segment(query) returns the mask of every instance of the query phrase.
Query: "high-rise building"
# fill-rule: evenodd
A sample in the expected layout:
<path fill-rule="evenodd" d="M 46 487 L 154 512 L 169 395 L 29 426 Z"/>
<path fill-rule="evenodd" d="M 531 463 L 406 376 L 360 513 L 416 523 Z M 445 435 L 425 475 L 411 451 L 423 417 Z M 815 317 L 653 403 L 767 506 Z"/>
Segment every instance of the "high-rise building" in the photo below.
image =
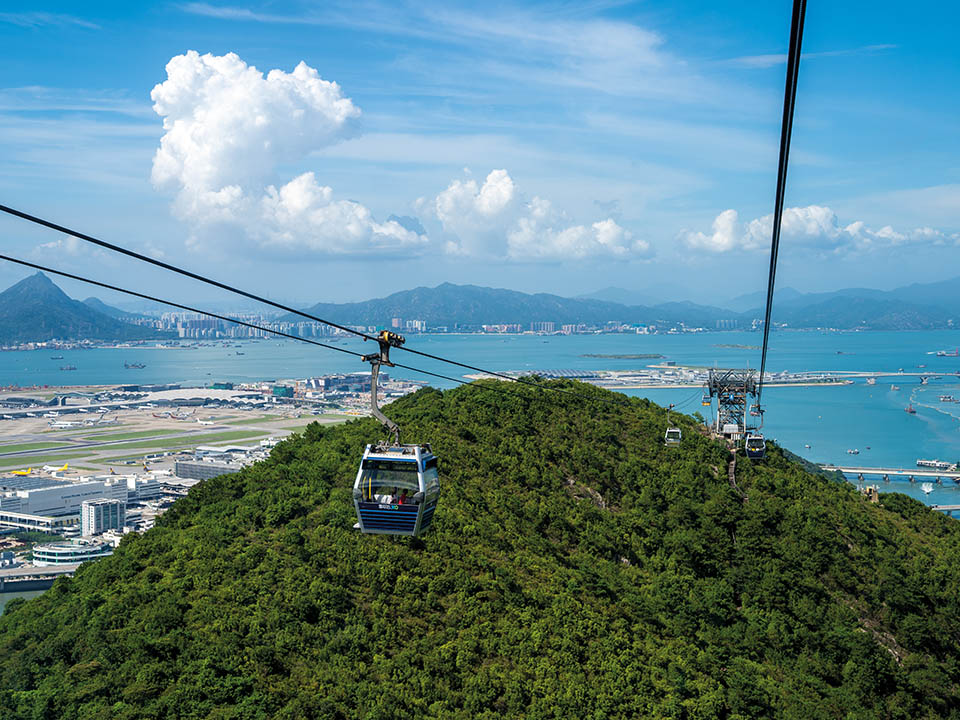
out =
<path fill-rule="evenodd" d="M 121 500 L 101 498 L 103 499 L 83 501 L 81 508 L 81 531 L 83 536 L 91 536 L 100 534 L 110 529 L 122 530 L 125 522 L 126 503 Z"/>

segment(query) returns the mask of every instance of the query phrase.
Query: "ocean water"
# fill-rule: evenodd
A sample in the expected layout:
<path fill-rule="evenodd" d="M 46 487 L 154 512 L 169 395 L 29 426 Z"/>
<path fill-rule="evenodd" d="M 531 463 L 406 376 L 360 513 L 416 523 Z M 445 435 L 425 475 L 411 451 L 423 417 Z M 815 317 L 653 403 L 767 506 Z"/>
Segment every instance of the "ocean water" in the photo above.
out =
<path fill-rule="evenodd" d="M 960 331 L 864 333 L 778 332 L 771 334 L 768 371 L 871 371 L 948 373 L 953 375 L 921 385 L 916 377 L 882 378 L 873 387 L 860 380 L 849 386 L 766 388 L 764 393 L 765 421 L 763 432 L 794 452 L 816 462 L 913 468 L 918 458 L 960 461 L 960 404 L 939 402 L 938 395 L 949 394 L 960 399 L 960 357 L 935 357 L 934 351 L 960 346 Z M 36 350 L 0 353 L 0 385 L 107 384 L 130 382 L 206 384 L 222 379 L 234 382 L 315 376 L 329 373 L 363 371 L 367 367 L 356 357 L 293 341 L 261 340 L 224 343 L 220 341 L 205 347 L 163 348 L 120 348 L 65 351 Z M 659 353 L 679 364 L 724 367 L 759 367 L 760 351 L 718 345 L 760 345 L 760 333 L 725 332 L 678 335 L 597 335 L 551 336 L 427 335 L 407 337 L 407 346 L 491 370 L 602 369 L 629 370 L 661 361 L 590 358 L 585 354 Z M 920 483 L 893 480 L 880 484 L 881 491 L 900 491 L 931 504 L 960 504 L 960 487 L 947 480 L 925 497 Z M 681 388 L 624 391 L 662 404 L 675 403 L 682 412 L 702 411 L 699 389 Z M 395 350 L 393 359 L 422 369 L 458 378 L 467 370 Z M 391 367 L 389 375 L 427 381 L 439 387 L 452 387 L 454 383 Z M 372 352 L 373 345 L 357 340 L 321 340 L 354 352 Z M 145 363 L 145 369 L 124 369 L 124 363 Z M 911 416 L 903 411 L 911 402 L 918 413 Z M 78 367 L 75 371 L 59 371 L 64 364 Z M 859 456 L 848 455 L 847 449 L 859 448 Z"/>

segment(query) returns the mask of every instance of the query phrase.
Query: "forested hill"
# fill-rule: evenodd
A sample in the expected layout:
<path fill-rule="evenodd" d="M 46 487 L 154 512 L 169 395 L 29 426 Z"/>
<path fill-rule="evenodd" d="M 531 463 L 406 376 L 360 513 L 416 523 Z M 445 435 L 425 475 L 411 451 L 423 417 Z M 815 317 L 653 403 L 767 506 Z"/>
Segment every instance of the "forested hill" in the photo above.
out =
<path fill-rule="evenodd" d="M 311 425 L 302 436 L 279 444 L 267 462 L 205 482 L 180 501 L 145 535 L 125 538 L 114 556 L 88 565 L 35 600 L 11 602 L 0 620 L 0 717 L 7 718 L 593 718 L 927 718 L 960 716 L 960 525 L 901 495 L 885 495 L 881 505 L 868 504 L 852 486 L 809 474 L 774 448 L 765 464 L 738 459 L 735 490 L 727 478 L 728 453 L 684 417 L 681 448 L 662 447 L 666 413 L 648 402 L 569 382 L 560 385 L 597 398 L 596 402 L 522 386 L 482 383 L 447 391 L 423 390 L 389 406 L 408 440 L 429 440 L 441 459 L 442 497 L 432 529 L 419 540 L 360 535 L 355 530 L 350 488 L 363 444 L 379 435 L 371 419 L 330 427 Z"/>
<path fill-rule="evenodd" d="M 7 344 L 48 341 L 53 339 L 64 340 L 132 340 L 167 337 L 171 334 L 116 319 L 82 302 L 71 299 L 41 271 L 0 292 L 0 344 Z"/>
<path fill-rule="evenodd" d="M 733 319 L 738 315 L 726 310 L 687 303 L 668 303 L 653 307 L 633 306 L 593 299 L 569 298 L 544 293 L 530 294 L 509 290 L 476 286 L 444 283 L 432 288 L 422 287 L 395 293 L 386 297 L 353 303 L 318 303 L 307 310 L 312 314 L 337 323 L 388 326 L 393 317 L 424 320 L 430 327 L 443 326 L 494 324 L 522 324 L 526 330 L 531 322 L 549 321 L 558 323 L 602 325 L 610 321 L 630 323 L 679 323 L 714 327 L 718 319 Z M 288 321 L 302 320 L 294 314 L 281 318 Z"/>

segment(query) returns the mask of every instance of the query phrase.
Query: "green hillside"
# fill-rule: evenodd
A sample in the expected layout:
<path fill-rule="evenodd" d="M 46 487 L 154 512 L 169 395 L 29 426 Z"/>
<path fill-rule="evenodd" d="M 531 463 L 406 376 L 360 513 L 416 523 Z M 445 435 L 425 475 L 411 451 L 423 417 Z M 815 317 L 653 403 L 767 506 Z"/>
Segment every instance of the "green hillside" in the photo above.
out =
<path fill-rule="evenodd" d="M 144 536 L 126 538 L 114 556 L 87 566 L 34 601 L 12 601 L 0 621 L 0 718 L 597 718 L 927 718 L 960 716 L 960 525 L 899 494 L 871 506 L 851 486 L 808 473 L 774 449 L 765 465 L 738 459 L 735 490 L 727 478 L 727 453 L 684 418 L 681 448 L 662 447 L 666 413 L 650 403 L 575 383 L 558 384 L 598 398 L 597 402 L 511 385 L 514 394 L 480 383 L 450 391 L 423 390 L 389 406 L 408 440 L 430 440 L 441 459 L 442 502 L 430 532 L 418 540 L 359 535 L 355 530 L 350 488 L 363 445 L 379 433 L 372 420 L 308 428 L 303 435 L 280 444 L 267 462 L 199 485 Z"/>
<path fill-rule="evenodd" d="M 0 292 L 0 344 L 9 344 L 58 340 L 134 340 L 171 337 L 171 333 L 137 325 L 119 320 L 102 313 L 99 309 L 70 298 L 41 271 Z"/>

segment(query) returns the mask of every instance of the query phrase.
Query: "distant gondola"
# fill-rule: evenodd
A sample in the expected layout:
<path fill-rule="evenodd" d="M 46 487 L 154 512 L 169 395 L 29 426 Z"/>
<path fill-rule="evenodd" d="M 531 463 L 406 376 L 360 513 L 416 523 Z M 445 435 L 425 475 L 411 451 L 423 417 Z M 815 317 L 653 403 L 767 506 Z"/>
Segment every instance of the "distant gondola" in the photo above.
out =
<path fill-rule="evenodd" d="M 763 435 L 758 433 L 751 433 L 746 436 L 744 448 L 748 458 L 755 459 L 763 459 L 765 456 L 766 445 Z"/>
<path fill-rule="evenodd" d="M 680 428 L 676 427 L 668 427 L 665 433 L 664 442 L 666 446 L 677 446 L 681 444 L 682 436 L 682 432 Z"/>

